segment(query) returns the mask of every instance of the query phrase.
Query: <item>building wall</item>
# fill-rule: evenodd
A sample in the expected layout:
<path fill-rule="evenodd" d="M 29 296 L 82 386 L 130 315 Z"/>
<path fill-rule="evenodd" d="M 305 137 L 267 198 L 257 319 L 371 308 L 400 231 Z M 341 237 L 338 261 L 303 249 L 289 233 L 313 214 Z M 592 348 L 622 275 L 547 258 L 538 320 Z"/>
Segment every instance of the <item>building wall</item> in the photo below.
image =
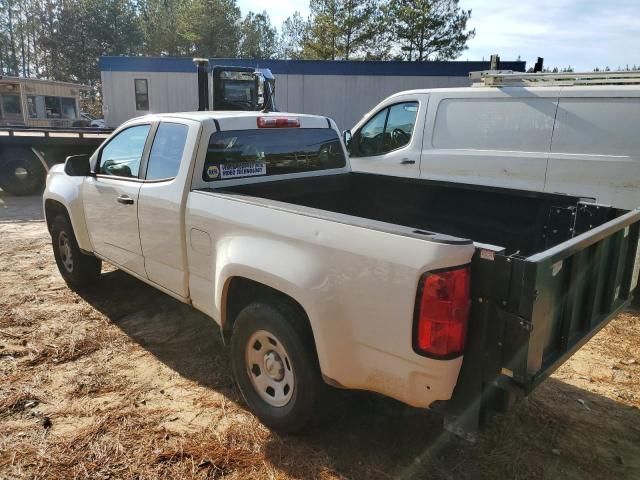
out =
<path fill-rule="evenodd" d="M 365 113 L 386 97 L 399 91 L 420 88 L 429 88 L 469 86 L 468 77 L 443 76 L 415 77 L 387 77 L 299 75 L 276 75 L 276 102 L 278 110 L 299 113 L 307 113 L 327 116 L 333 118 L 341 128 L 349 128 Z M 134 79 L 148 79 L 150 111 L 154 113 L 162 113 L 197 110 L 197 74 L 154 72 L 102 72 L 105 118 L 108 126 L 114 127 L 131 118 L 148 113 L 135 110 Z"/>
<path fill-rule="evenodd" d="M 103 95 L 103 109 L 104 117 L 108 127 L 114 128 L 129 119 L 149 113 L 161 113 L 197 110 L 198 105 L 197 94 L 197 77 L 196 73 L 170 72 L 116 72 L 105 71 L 101 72 Z M 134 79 L 147 79 L 149 92 L 149 112 L 136 110 L 134 84 Z"/>
<path fill-rule="evenodd" d="M 367 112 L 388 96 L 400 91 L 421 88 L 433 88 L 470 86 L 468 77 L 444 76 L 407 77 L 403 76 L 384 76 L 380 77 L 324 75 L 296 75 L 280 76 L 276 75 L 276 99 L 278 108 L 284 111 L 317 114 L 333 118 L 341 129 L 350 128 Z"/>
<path fill-rule="evenodd" d="M 380 101 L 396 92 L 418 88 L 435 88 L 469 86 L 468 75 L 470 71 L 488 69 L 488 62 L 396 62 L 290 61 L 274 60 L 260 61 L 237 59 L 210 59 L 210 65 L 232 65 L 270 68 L 276 78 L 276 104 L 280 111 L 323 115 L 333 118 L 341 129 L 349 128 Z M 148 79 L 150 112 L 157 113 L 197 110 L 197 77 L 195 67 L 190 59 L 165 57 L 148 58 L 142 57 L 103 57 L 100 62 L 103 86 L 103 100 L 105 119 L 108 126 L 115 127 L 126 120 L 147 113 L 135 110 L 134 79 L 144 78 Z M 525 62 L 503 62 L 503 69 L 524 70 Z"/>

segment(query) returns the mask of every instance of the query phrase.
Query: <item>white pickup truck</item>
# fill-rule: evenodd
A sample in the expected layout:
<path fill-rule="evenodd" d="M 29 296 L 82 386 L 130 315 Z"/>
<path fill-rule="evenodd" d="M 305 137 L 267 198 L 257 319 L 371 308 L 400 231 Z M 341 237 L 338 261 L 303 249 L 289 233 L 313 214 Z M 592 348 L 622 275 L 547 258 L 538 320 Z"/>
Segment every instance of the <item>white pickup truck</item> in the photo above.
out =
<path fill-rule="evenodd" d="M 612 208 L 572 196 L 394 177 L 352 172 L 336 124 L 325 117 L 278 113 L 240 112 L 200 112 L 196 113 L 149 115 L 121 125 L 91 157 L 75 156 L 50 171 L 44 196 L 46 218 L 59 271 L 72 288 L 82 288 L 99 277 L 102 259 L 212 317 L 230 346 L 234 376 L 248 405 L 268 427 L 291 433 L 305 427 L 320 407 L 326 386 L 375 391 L 416 407 L 442 407 L 447 429 L 472 437 L 481 420 L 510 400 L 527 394 L 629 302 L 637 277 L 635 266 L 640 213 Z"/>

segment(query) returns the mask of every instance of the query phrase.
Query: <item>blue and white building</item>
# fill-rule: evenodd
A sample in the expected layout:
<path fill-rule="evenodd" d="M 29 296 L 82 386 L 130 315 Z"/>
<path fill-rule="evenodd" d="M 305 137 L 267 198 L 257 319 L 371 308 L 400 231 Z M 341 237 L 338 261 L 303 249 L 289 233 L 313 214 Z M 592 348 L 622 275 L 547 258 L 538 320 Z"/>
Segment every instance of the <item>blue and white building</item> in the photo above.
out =
<path fill-rule="evenodd" d="M 276 78 L 276 100 L 278 109 L 283 111 L 324 115 L 333 118 L 342 129 L 349 128 L 378 102 L 393 93 L 416 88 L 435 88 L 469 86 L 468 72 L 489 69 L 489 62 L 471 61 L 413 62 L 377 61 L 256 60 L 237 59 L 210 59 L 210 65 L 261 67 L 271 69 Z M 162 57 L 102 57 L 100 61 L 104 113 L 107 126 L 115 127 L 128 119 L 151 112 L 159 113 L 197 110 L 197 71 L 191 58 Z M 525 71 L 525 61 L 502 62 L 501 68 L 518 71 Z"/>

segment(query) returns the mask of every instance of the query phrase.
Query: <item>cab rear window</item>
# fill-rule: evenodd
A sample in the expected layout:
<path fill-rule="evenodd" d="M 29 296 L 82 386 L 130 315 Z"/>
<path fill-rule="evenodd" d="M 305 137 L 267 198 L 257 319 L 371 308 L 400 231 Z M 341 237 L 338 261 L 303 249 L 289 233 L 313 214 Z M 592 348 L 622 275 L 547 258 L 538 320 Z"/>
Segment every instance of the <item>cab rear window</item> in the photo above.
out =
<path fill-rule="evenodd" d="M 210 138 L 202 178 L 206 182 L 246 177 L 277 175 L 339 168 L 344 167 L 346 162 L 340 140 L 333 129 L 274 128 L 266 129 L 215 132 Z"/>

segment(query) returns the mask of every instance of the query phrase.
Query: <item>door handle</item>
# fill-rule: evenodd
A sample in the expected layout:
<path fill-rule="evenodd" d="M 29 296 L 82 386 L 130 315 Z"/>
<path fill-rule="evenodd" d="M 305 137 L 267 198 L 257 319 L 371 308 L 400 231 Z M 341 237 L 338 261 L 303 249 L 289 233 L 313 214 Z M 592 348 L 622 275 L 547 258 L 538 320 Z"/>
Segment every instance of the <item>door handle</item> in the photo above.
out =
<path fill-rule="evenodd" d="M 406 165 L 411 164 L 415 164 L 416 162 L 415 160 L 411 160 L 407 158 L 405 158 L 401 160 L 400 164 Z"/>
<path fill-rule="evenodd" d="M 117 198 L 117 202 L 118 202 L 125 205 L 130 205 L 134 204 L 134 200 L 128 196 L 126 195 L 122 195 Z"/>

